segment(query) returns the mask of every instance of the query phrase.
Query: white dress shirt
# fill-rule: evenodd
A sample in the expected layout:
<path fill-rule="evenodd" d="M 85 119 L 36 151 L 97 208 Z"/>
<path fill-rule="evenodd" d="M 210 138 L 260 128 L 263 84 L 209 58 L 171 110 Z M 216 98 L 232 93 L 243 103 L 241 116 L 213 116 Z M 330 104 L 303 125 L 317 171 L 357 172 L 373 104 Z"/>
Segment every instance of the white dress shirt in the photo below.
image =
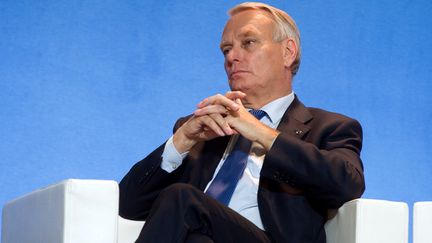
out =
<path fill-rule="evenodd" d="M 259 228 L 264 229 L 262 223 L 258 207 L 257 195 L 260 176 L 260 173 L 265 155 L 264 149 L 257 143 L 253 143 L 250 150 L 245 170 L 236 187 L 228 206 L 255 224 Z M 262 118 L 261 122 L 272 128 L 277 128 L 284 113 L 294 99 L 294 94 L 293 92 L 288 95 L 275 100 L 260 108 L 269 115 Z M 180 166 L 183 159 L 187 156 L 187 152 L 181 154 L 176 150 L 171 137 L 166 143 L 162 158 L 161 168 L 170 173 Z M 235 143 L 238 138 L 238 135 L 231 137 L 223 156 L 216 169 L 212 179 L 207 185 L 205 191 L 207 189 L 215 177 L 225 161 Z"/>

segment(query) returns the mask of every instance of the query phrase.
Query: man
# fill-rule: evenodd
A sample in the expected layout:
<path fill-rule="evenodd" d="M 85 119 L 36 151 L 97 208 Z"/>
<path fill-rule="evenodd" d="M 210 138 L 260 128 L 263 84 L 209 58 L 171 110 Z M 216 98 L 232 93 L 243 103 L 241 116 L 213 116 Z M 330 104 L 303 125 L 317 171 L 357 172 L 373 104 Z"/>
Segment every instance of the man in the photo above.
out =
<path fill-rule="evenodd" d="M 144 159 L 135 165 L 120 183 L 120 215 L 127 218 L 147 221 L 137 242 L 285 242 L 293 243 L 325 242 L 324 226 L 328 210 L 337 208 L 347 201 L 361 196 L 364 190 L 363 166 L 359 156 L 362 143 L 362 132 L 360 124 L 351 118 L 314 108 L 306 108 L 292 92 L 292 81 L 300 62 L 300 44 L 298 30 L 293 20 L 283 11 L 262 3 L 243 3 L 229 11 L 231 17 L 225 26 L 220 46 L 225 59 L 225 67 L 231 91 L 225 94 L 208 97 L 198 104 L 198 109 L 190 116 L 178 120 L 171 138 Z"/>

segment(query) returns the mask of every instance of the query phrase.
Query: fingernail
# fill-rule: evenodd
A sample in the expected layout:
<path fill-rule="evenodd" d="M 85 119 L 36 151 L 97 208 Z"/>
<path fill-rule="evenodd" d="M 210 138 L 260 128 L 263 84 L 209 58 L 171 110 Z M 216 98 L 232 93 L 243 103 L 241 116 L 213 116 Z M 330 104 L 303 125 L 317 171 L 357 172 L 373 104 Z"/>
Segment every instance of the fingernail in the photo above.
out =
<path fill-rule="evenodd" d="M 228 135 L 232 135 L 233 133 L 232 129 L 229 128 L 227 134 Z"/>

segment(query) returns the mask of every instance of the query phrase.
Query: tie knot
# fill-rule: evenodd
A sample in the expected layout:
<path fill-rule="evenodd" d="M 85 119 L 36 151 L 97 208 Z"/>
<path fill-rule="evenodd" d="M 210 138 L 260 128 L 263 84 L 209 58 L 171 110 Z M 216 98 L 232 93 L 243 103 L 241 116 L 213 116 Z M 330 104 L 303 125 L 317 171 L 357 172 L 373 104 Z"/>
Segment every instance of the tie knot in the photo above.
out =
<path fill-rule="evenodd" d="M 251 109 L 253 110 L 248 111 L 253 115 L 259 120 L 263 118 L 263 117 L 267 115 L 267 113 L 265 111 L 261 110 L 255 110 Z"/>

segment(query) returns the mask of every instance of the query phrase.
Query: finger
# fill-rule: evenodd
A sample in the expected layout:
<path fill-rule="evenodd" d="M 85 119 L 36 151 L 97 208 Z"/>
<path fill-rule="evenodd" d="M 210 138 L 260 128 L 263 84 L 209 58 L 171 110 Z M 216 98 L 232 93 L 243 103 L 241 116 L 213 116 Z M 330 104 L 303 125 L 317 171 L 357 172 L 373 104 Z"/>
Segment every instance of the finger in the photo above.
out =
<path fill-rule="evenodd" d="M 237 98 L 236 100 L 235 98 L 235 102 L 241 106 L 243 106 L 243 105 L 240 98 Z"/>
<path fill-rule="evenodd" d="M 200 116 L 212 114 L 218 113 L 216 114 L 226 115 L 228 112 L 227 108 L 223 106 L 219 105 L 210 105 L 196 110 L 194 113 L 195 116 Z"/>
<path fill-rule="evenodd" d="M 200 102 L 197 106 L 198 108 L 202 108 L 209 105 L 214 105 L 216 104 L 224 106 L 230 109 L 231 110 L 237 111 L 239 108 L 238 104 L 232 100 L 220 94 L 218 94 L 207 98 Z"/>
<path fill-rule="evenodd" d="M 203 116 L 199 118 L 198 118 L 202 123 L 205 126 L 211 129 L 212 131 L 220 136 L 225 136 L 225 134 L 224 132 L 217 123 L 216 121 L 209 116 L 207 115 L 208 116 Z"/>
<path fill-rule="evenodd" d="M 238 108 L 237 104 L 232 100 L 220 94 L 218 94 L 213 96 L 212 96 L 205 99 L 198 104 L 198 108 L 201 108 L 205 106 L 217 104 L 222 105 L 226 107 L 228 107 L 233 110 L 237 110 Z"/>
<path fill-rule="evenodd" d="M 232 135 L 233 133 L 232 129 L 231 128 L 225 119 L 219 114 L 210 114 L 209 116 L 213 119 L 224 132 L 227 135 Z"/>
<path fill-rule="evenodd" d="M 242 99 L 247 96 L 246 95 L 246 94 L 240 91 L 228 91 L 227 93 L 226 91 L 225 97 L 228 97 L 226 98 L 233 100 L 238 99 Z"/>

